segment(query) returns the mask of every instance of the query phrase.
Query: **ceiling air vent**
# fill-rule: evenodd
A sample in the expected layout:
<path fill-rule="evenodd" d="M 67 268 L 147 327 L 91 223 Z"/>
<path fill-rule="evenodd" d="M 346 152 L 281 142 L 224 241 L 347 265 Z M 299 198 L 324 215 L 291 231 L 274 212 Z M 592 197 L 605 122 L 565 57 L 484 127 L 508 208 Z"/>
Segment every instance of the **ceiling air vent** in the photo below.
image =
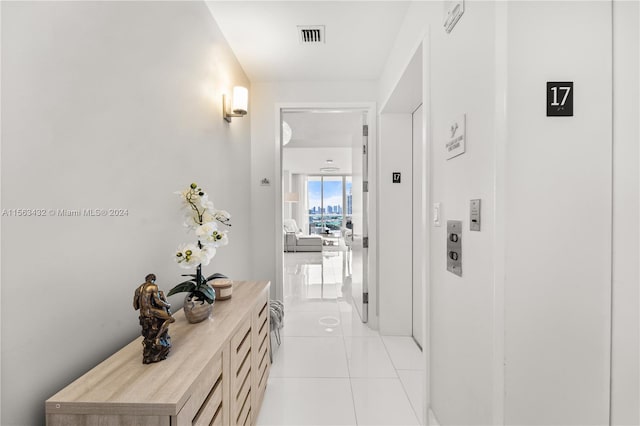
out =
<path fill-rule="evenodd" d="M 325 27 L 322 25 L 316 25 L 312 26 L 298 26 L 299 40 L 300 44 L 320 44 L 325 43 Z"/>

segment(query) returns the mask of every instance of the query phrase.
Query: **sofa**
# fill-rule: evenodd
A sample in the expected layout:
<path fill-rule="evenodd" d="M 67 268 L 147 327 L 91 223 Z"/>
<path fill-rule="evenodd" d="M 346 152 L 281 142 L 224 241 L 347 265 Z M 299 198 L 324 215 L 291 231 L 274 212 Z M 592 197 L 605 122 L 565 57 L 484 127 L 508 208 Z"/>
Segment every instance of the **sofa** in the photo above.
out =
<path fill-rule="evenodd" d="M 283 221 L 284 244 L 284 252 L 322 252 L 323 242 L 321 235 L 304 235 L 298 226 L 295 220 L 291 219 L 287 219 Z"/>

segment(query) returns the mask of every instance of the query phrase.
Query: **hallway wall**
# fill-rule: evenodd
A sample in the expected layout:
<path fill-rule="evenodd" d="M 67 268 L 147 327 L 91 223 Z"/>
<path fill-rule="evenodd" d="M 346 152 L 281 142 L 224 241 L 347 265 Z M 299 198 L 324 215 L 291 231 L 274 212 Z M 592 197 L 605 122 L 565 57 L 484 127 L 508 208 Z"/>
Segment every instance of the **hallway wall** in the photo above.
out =
<path fill-rule="evenodd" d="M 194 241 L 193 234 L 186 234 L 178 197 L 173 193 L 195 181 L 208 191 L 217 208 L 227 209 L 234 217 L 228 246 L 220 249 L 207 272 L 220 271 L 240 280 L 247 277 L 251 261 L 249 224 L 250 126 L 251 115 L 228 124 L 222 119 L 221 94 L 235 84 L 249 86 L 249 82 L 203 2 L 2 2 L 2 209 L 78 209 L 89 208 L 127 209 L 126 217 L 2 217 L 2 426 L 19 426 L 44 424 L 44 400 L 139 335 L 138 314 L 132 308 L 133 291 L 150 271 L 156 273 L 159 287 L 167 292 L 184 274 L 171 258 L 179 243 Z M 178 310 L 185 295 L 171 297 L 174 310 Z"/>
<path fill-rule="evenodd" d="M 431 113 L 430 126 L 431 145 L 428 157 L 431 161 L 431 202 L 441 203 L 441 227 L 431 227 L 431 367 L 431 398 L 433 410 L 442 424 L 492 424 L 494 420 L 492 395 L 493 387 L 493 281 L 495 254 L 493 249 L 495 224 L 494 197 L 494 156 L 496 140 L 494 113 L 495 83 L 495 17 L 494 4 L 485 2 L 466 2 L 465 13 L 453 31 L 448 35 L 440 25 L 441 13 L 431 32 Z M 461 220 L 463 224 L 462 241 L 462 278 L 447 271 L 447 220 Z M 447 161 L 445 147 L 452 122 L 462 114 L 466 114 L 466 153 Z M 469 232 L 469 204 L 471 199 L 482 199 L 482 227 L 480 232 Z"/>
<path fill-rule="evenodd" d="M 431 68 L 424 73 L 430 84 L 425 96 L 431 111 L 426 129 L 430 139 L 431 201 L 442 203 L 442 228 L 431 227 L 430 318 L 426 319 L 430 332 L 430 405 L 440 424 L 607 424 L 609 412 L 609 375 L 612 370 L 612 420 L 618 424 L 635 424 L 638 420 L 638 194 L 638 4 L 620 2 L 611 27 L 611 2 L 465 2 L 465 12 L 451 35 L 442 30 L 443 3 L 414 1 L 411 5 L 379 83 L 379 103 L 387 99 L 416 46 L 428 35 Z M 575 117 L 565 118 L 545 117 L 545 81 L 575 81 Z M 463 278 L 445 272 L 445 227 L 447 218 L 463 220 Z M 467 112 L 467 152 L 454 160 L 444 160 L 444 135 L 452 117 Z M 482 232 L 468 232 L 469 199 L 482 198 Z M 613 278 L 613 365 L 609 368 L 611 274 Z M 618 55 L 612 83 L 612 31 Z M 612 108 L 612 86 L 615 82 L 615 100 Z"/>
<path fill-rule="evenodd" d="M 431 236 L 430 280 L 431 286 L 430 317 L 426 319 L 430 334 L 430 397 L 431 407 L 441 424 L 493 424 L 492 378 L 493 372 L 492 301 L 493 293 L 493 229 L 494 165 L 493 160 L 495 139 L 494 116 L 494 5 L 490 2 L 465 2 L 465 13 L 452 34 L 446 34 L 442 28 L 443 4 L 439 2 L 415 2 L 410 6 L 379 85 L 379 102 L 388 99 L 418 45 L 425 39 L 428 46 L 423 52 L 432 68 L 424 70 L 424 83 L 431 96 L 425 104 L 431 113 L 426 122 L 428 139 L 433 143 L 427 156 L 431 169 L 427 179 L 432 203 L 441 202 L 441 227 L 432 227 L 431 216 L 428 220 Z M 463 277 L 458 277 L 446 271 L 446 220 L 462 220 L 464 224 L 463 241 Z M 450 160 L 446 159 L 444 146 L 451 122 L 466 112 L 467 153 Z M 482 198 L 482 232 L 468 232 L 469 199 Z M 385 265 L 381 257 L 381 277 L 385 268 L 393 269 L 394 265 Z M 395 144 L 395 138 L 388 138 L 386 143 Z"/>
<path fill-rule="evenodd" d="M 612 43 L 611 4 L 606 2 L 514 2 L 508 5 L 508 77 L 505 212 L 505 424 L 572 425 L 607 424 L 609 420 L 609 402 L 611 301 L 612 111 Z M 546 117 L 546 81 L 574 81 L 574 117 Z"/>

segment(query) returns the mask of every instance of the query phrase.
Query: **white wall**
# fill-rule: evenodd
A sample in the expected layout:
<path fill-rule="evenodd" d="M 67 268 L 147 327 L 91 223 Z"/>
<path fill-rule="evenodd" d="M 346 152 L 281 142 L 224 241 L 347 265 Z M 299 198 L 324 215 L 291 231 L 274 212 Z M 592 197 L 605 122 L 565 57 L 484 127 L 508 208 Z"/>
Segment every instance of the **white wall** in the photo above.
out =
<path fill-rule="evenodd" d="M 409 6 L 395 41 L 378 82 L 378 101 L 380 105 L 385 105 L 392 94 L 396 86 L 413 58 L 416 51 L 429 30 L 429 25 L 435 24 L 439 29 L 439 19 L 442 15 L 443 5 L 442 1 L 429 1 L 413 0 Z"/>
<path fill-rule="evenodd" d="M 606 424 L 609 420 L 609 380 L 611 265 L 611 201 L 612 145 L 611 4 L 606 2 L 515 2 L 508 5 L 508 138 L 506 165 L 505 375 L 505 424 Z M 546 117 L 546 81 L 574 81 L 574 117 Z"/>
<path fill-rule="evenodd" d="M 615 1 L 613 11 L 613 57 L 614 65 L 613 84 L 614 92 L 613 105 L 614 111 L 613 124 L 613 262 L 612 375 L 612 392 L 611 417 L 613 425 L 640 425 L 640 305 L 640 266 L 638 260 L 640 256 L 639 198 L 640 192 L 639 170 L 640 156 L 639 147 L 640 135 L 638 118 L 640 114 L 639 102 L 640 94 L 639 80 L 640 72 L 639 60 L 640 48 L 640 7 L 638 2 Z"/>
<path fill-rule="evenodd" d="M 493 374 L 492 321 L 493 261 L 494 133 L 494 5 L 490 2 L 466 2 L 466 12 L 450 36 L 442 30 L 443 3 L 414 1 L 410 6 L 379 83 L 379 100 L 384 103 L 390 98 L 404 71 L 410 63 L 415 51 L 424 40 L 432 40 L 423 52 L 430 52 L 423 63 L 431 64 L 431 68 L 423 70 L 426 80 L 425 91 L 431 95 L 425 101 L 427 118 L 425 122 L 427 139 L 431 143 L 427 156 L 431 170 L 425 177 L 430 187 L 430 202 L 442 203 L 442 226 L 431 228 L 430 263 L 430 292 L 424 295 L 429 298 L 430 315 L 427 319 L 430 352 L 426 355 L 430 360 L 428 393 L 432 410 L 442 424 L 493 424 L 492 399 Z M 446 220 L 462 220 L 464 224 L 463 243 L 463 278 L 457 277 L 446 271 Z M 467 113 L 467 152 L 454 160 L 445 160 L 444 145 L 450 122 L 462 113 Z M 482 232 L 468 232 L 469 199 L 482 198 Z M 381 155 L 380 169 L 384 169 L 385 156 Z M 381 152 L 393 147 L 385 147 L 381 137 Z M 384 115 L 380 131 L 384 133 Z M 381 263 L 381 276 L 385 273 Z"/>
<path fill-rule="evenodd" d="M 276 289 L 281 283 L 277 280 L 276 261 L 276 247 L 274 243 L 281 233 L 281 229 L 276 230 L 277 198 L 276 193 L 281 190 L 274 183 L 270 186 L 263 186 L 259 183 L 265 176 L 275 183 L 280 170 L 280 154 L 279 143 L 276 139 L 276 116 L 277 104 L 282 103 L 294 104 L 299 103 L 358 103 L 374 101 L 376 96 L 376 83 L 367 81 L 333 82 L 253 82 L 251 96 L 252 113 L 251 132 L 251 195 L 252 205 L 261 207 L 252 209 L 251 218 L 252 234 L 262 236 L 253 242 L 253 254 L 252 277 L 272 280 L 272 296 L 277 298 Z"/>
<path fill-rule="evenodd" d="M 615 64 L 620 81 L 618 101 L 627 113 L 619 118 L 612 170 L 611 37 L 611 4 L 606 2 L 465 2 L 465 12 L 451 35 L 442 30 L 443 4 L 413 1 L 380 80 L 378 101 L 385 102 L 428 30 L 431 68 L 423 72 L 430 83 L 425 100 L 429 108 L 427 134 L 430 142 L 431 202 L 442 202 L 443 227 L 431 227 L 431 264 L 429 304 L 429 401 L 440 424 L 591 424 L 608 422 L 609 343 L 611 279 L 611 176 L 614 172 L 614 220 L 614 227 L 613 422 L 637 423 L 638 278 L 637 53 L 637 9 L 618 13 L 624 29 L 618 29 L 620 61 Z M 576 117 L 565 119 L 545 118 L 545 82 L 562 79 L 576 82 Z M 463 278 L 446 273 L 445 227 L 447 219 L 463 220 Z M 467 112 L 467 152 L 456 160 L 444 161 L 443 139 L 451 118 Z M 482 232 L 468 232 L 469 199 L 482 198 Z M 636 228 L 627 225 L 634 218 Z"/>
<path fill-rule="evenodd" d="M 441 25 L 442 8 L 435 21 L 431 33 L 431 115 L 430 119 L 431 203 L 441 203 L 441 226 L 431 228 L 430 310 L 431 314 L 431 386 L 430 390 L 432 409 L 442 424 L 493 424 L 492 409 L 493 361 L 493 290 L 494 172 L 495 127 L 494 122 L 494 55 L 494 4 L 489 2 L 465 2 L 465 13 L 451 34 L 445 33 Z M 447 220 L 461 220 L 463 224 L 462 241 L 462 278 L 446 271 Z M 460 114 L 466 114 L 466 153 L 446 161 L 445 143 L 448 139 L 450 125 Z M 469 232 L 469 203 L 471 199 L 482 199 L 482 228 L 480 232 Z"/>
<path fill-rule="evenodd" d="M 127 208 L 126 217 L 2 217 L 2 425 L 38 425 L 44 422 L 44 400 L 140 334 L 137 315 L 131 304 L 133 292 L 149 272 L 157 273 L 159 286 L 166 291 L 179 281 L 181 272 L 171 258 L 178 243 L 194 240 L 184 230 L 176 191 L 195 180 L 207 190 L 217 207 L 227 209 L 233 216 L 229 247 L 221 248 L 208 271 L 227 272 L 232 278 L 248 278 L 251 256 L 249 240 L 250 116 L 228 124 L 221 119 L 221 92 L 235 84 L 249 85 L 248 81 L 203 2 L 2 2 L 2 209 Z M 170 299 L 177 310 L 184 296 L 178 295 Z"/>

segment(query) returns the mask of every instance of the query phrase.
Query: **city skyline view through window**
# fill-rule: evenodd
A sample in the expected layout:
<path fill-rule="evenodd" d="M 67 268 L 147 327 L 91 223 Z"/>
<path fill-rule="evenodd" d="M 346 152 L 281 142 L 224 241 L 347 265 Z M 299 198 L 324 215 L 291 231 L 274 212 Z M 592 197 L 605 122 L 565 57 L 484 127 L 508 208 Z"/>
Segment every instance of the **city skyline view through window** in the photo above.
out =
<path fill-rule="evenodd" d="M 308 199 L 309 229 L 309 234 L 334 233 L 338 233 L 343 225 L 345 217 L 352 215 L 351 192 L 351 176 L 310 176 L 308 179 Z M 346 206 L 343 205 L 346 198 Z"/>

